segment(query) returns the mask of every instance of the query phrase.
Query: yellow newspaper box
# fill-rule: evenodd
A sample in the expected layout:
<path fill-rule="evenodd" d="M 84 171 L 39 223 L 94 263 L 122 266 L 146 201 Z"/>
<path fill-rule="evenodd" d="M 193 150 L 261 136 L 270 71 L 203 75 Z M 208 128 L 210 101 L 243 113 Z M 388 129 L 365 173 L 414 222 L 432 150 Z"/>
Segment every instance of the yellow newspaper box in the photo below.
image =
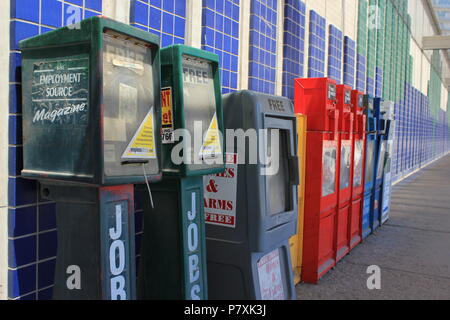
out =
<path fill-rule="evenodd" d="M 294 275 L 294 284 L 296 285 L 301 282 L 303 239 L 304 213 L 305 179 L 306 148 L 306 141 L 307 119 L 306 115 L 296 114 L 297 125 L 298 147 L 299 173 L 298 201 L 298 225 L 297 234 L 291 237 L 289 241 L 290 245 L 291 257 Z"/>

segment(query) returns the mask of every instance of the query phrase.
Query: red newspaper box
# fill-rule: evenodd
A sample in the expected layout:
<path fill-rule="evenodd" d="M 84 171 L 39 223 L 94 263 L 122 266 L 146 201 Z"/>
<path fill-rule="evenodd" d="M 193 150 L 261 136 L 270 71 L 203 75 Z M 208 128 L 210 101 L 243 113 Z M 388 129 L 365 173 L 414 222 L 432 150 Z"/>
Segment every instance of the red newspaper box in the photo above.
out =
<path fill-rule="evenodd" d="M 353 164 L 351 174 L 352 191 L 351 202 L 351 215 L 349 228 L 350 250 L 362 241 L 362 209 L 364 193 L 364 181 L 366 149 L 366 115 L 364 115 L 363 98 L 363 93 L 353 89 L 352 94 L 352 102 L 354 117 L 354 123 L 352 133 L 352 152 Z"/>
<path fill-rule="evenodd" d="M 336 89 L 336 83 L 333 79 L 321 78 L 312 78 L 308 79 L 295 79 L 295 112 L 307 115 L 308 122 L 307 141 L 304 230 L 303 257 L 302 280 L 308 283 L 315 283 L 329 270 L 335 265 L 336 261 L 335 233 L 336 229 L 336 212 L 338 204 L 338 172 L 337 168 L 338 146 L 338 136 L 337 132 L 339 116 L 339 112 L 336 107 L 337 102 Z"/>
<path fill-rule="evenodd" d="M 338 155 L 337 159 L 338 163 L 337 168 L 339 169 L 338 182 L 338 201 L 336 227 L 336 262 L 342 259 L 350 250 L 349 245 L 350 240 L 349 235 L 349 231 L 351 212 L 351 194 L 352 190 L 351 177 L 351 170 L 353 166 L 353 151 L 352 134 L 354 118 L 354 114 L 352 110 L 351 96 L 352 88 L 346 85 L 337 85 L 337 108 L 339 112 L 338 131 Z"/>

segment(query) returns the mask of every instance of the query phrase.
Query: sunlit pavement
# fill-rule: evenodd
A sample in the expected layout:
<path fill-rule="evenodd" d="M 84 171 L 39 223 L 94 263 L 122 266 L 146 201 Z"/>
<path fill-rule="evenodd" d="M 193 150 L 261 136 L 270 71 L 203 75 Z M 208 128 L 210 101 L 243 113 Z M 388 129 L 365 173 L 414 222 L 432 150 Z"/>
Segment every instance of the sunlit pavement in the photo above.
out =
<path fill-rule="evenodd" d="M 450 156 L 448 155 L 403 181 L 394 187 L 391 216 L 390 220 L 337 264 L 337 266 L 322 278 L 318 285 L 302 284 L 297 286 L 298 299 L 302 300 L 313 299 L 450 299 Z M 372 265 L 378 265 L 381 270 L 381 290 L 368 290 L 367 281 L 371 274 L 366 274 L 367 268 Z"/>

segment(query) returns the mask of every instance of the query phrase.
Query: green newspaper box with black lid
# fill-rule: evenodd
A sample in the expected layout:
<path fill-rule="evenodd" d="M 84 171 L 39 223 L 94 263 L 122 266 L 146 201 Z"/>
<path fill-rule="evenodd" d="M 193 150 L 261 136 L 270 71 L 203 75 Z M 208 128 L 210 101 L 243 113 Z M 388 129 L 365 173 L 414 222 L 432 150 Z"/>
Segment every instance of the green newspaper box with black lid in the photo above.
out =
<path fill-rule="evenodd" d="M 139 291 L 143 299 L 184 299 L 188 300 L 207 299 L 205 236 L 203 194 L 203 175 L 223 172 L 224 168 L 223 121 L 218 56 L 209 52 L 182 45 L 174 45 L 161 50 L 162 86 L 162 122 L 161 131 L 163 147 L 163 181 L 152 186 L 153 207 L 148 197 L 144 197 L 144 231 L 139 276 Z"/>
<path fill-rule="evenodd" d="M 58 237 L 58 248 L 53 297 L 57 299 L 131 299 L 135 297 L 134 200 L 133 184 L 159 181 L 162 177 L 160 123 L 160 62 L 159 37 L 112 20 L 100 17 L 92 17 L 77 24 L 55 30 L 20 42 L 22 54 L 23 96 L 23 128 L 24 160 L 22 176 L 41 181 L 41 197 L 56 202 Z"/>

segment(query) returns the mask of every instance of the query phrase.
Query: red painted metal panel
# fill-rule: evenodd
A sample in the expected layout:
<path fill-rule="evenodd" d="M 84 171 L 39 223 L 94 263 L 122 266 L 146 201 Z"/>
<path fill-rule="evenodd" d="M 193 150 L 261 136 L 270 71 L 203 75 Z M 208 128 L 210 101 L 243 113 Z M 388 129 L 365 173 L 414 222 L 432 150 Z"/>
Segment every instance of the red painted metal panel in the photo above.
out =
<path fill-rule="evenodd" d="M 328 78 L 309 78 L 305 79 L 295 79 L 295 99 L 295 113 L 300 113 L 308 116 L 307 120 L 308 122 L 307 127 L 309 131 L 337 132 L 338 120 L 339 118 L 336 106 L 336 81 Z"/>
<path fill-rule="evenodd" d="M 363 93 L 353 89 L 352 94 L 352 110 L 354 114 L 354 124 L 352 130 L 352 154 L 353 164 L 351 172 L 352 193 L 351 198 L 351 207 L 350 211 L 351 215 L 349 221 L 349 244 L 350 250 L 362 241 L 362 209 L 364 189 L 364 183 L 366 147 L 366 119 L 362 102 L 363 97 Z"/>
<path fill-rule="evenodd" d="M 311 283 L 315 283 L 330 269 L 335 265 L 335 258 L 336 254 L 335 245 L 335 236 L 336 212 L 338 205 L 338 181 L 337 158 L 338 137 L 335 133 L 313 132 L 307 132 L 307 144 L 305 206 L 304 231 L 303 256 L 302 281 Z"/>
<path fill-rule="evenodd" d="M 352 135 L 355 115 L 352 106 L 352 88 L 346 85 L 337 85 L 337 109 L 339 110 L 338 133 L 339 138 L 338 149 L 338 166 L 339 170 L 338 181 L 339 188 L 338 193 L 338 202 L 336 228 L 335 234 L 336 236 L 336 262 L 343 258 L 349 252 L 350 232 L 349 234 L 350 209 L 352 189 L 351 178 L 352 180 L 351 170 L 353 167 L 353 160 L 354 160 Z"/>
<path fill-rule="evenodd" d="M 338 182 L 339 169 L 338 165 L 339 147 L 339 136 L 338 132 L 339 118 L 339 112 L 337 105 L 336 81 L 325 78 L 312 78 L 308 79 L 295 79 L 295 112 L 307 115 L 308 122 L 306 161 L 305 207 L 302 280 L 309 283 L 316 283 L 329 270 L 336 264 L 336 229 L 339 187 Z"/>

